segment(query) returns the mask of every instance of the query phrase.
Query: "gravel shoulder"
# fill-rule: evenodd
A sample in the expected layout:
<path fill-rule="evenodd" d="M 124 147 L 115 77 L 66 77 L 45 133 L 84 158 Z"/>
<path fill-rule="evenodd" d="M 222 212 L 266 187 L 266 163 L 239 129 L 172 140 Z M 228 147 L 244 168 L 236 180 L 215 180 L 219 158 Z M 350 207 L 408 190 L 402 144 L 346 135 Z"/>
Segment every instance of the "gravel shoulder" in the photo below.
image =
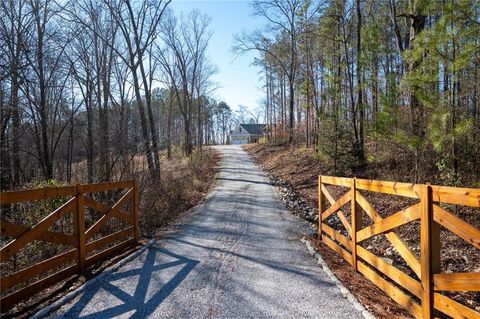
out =
<path fill-rule="evenodd" d="M 276 196 L 265 174 L 254 165 L 245 151 L 239 146 L 223 146 L 215 148 L 223 156 L 215 188 L 205 201 L 196 208 L 191 220 L 178 231 L 156 242 L 143 253 L 114 272 L 96 281 L 75 298 L 53 313 L 51 317 L 84 318 L 140 317 L 166 318 L 362 318 L 361 313 L 345 298 L 331 280 L 308 253 L 300 238 L 312 231 L 305 221 L 290 214 Z"/>

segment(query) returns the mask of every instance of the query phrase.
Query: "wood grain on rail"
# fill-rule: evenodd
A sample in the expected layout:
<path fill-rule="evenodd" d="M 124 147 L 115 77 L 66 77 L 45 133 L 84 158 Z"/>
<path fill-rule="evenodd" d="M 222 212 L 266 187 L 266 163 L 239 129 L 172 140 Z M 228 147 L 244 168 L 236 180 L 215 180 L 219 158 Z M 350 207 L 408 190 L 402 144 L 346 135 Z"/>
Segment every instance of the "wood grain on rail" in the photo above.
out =
<path fill-rule="evenodd" d="M 86 266 L 103 260 L 112 254 L 123 250 L 135 244 L 138 240 L 138 204 L 135 185 L 134 181 L 117 182 L 49 188 L 0 193 L 0 204 L 7 205 L 28 201 L 47 200 L 60 197 L 71 197 L 63 205 L 47 216 L 33 227 L 29 227 L 9 221 L 7 217 L 1 219 L 0 224 L 2 236 L 13 238 L 0 249 L 0 262 L 6 262 L 33 241 L 43 241 L 64 247 L 76 247 L 66 251 L 62 249 L 54 256 L 24 268 L 11 273 L 2 272 L 0 279 L 1 292 L 10 292 L 1 299 L 2 312 L 7 310 L 16 303 L 62 280 L 85 270 Z M 90 197 L 99 192 L 112 191 L 118 194 L 120 189 L 127 191 L 112 207 Z M 127 225 L 111 234 L 100 234 L 103 236 L 87 243 L 87 239 L 93 237 L 112 218 L 116 218 Z M 103 214 L 86 232 L 86 206 Z M 71 223 L 67 228 L 73 229 L 73 234 L 65 234 L 55 230 L 55 224 L 70 213 L 73 218 L 62 220 Z M 128 204 L 131 210 L 127 213 L 122 211 L 123 206 Z M 87 258 L 87 253 L 96 253 Z M 88 216 L 90 222 L 94 216 Z M 32 283 L 28 283 L 33 279 L 37 280 Z M 86 192 L 89 196 L 83 196 Z"/>
<path fill-rule="evenodd" d="M 326 209 L 322 203 L 320 207 L 320 235 L 324 243 L 339 254 L 361 273 L 414 316 L 420 318 L 433 318 L 440 312 L 455 318 L 480 318 L 480 313 L 441 294 L 437 291 L 480 291 L 480 273 L 441 273 L 440 265 L 440 226 L 444 227 L 476 248 L 480 249 L 480 230 L 440 206 L 442 204 L 461 205 L 480 208 L 480 189 L 450 187 L 402 183 L 327 176 L 319 176 L 319 196 L 324 196 L 332 206 Z M 360 245 L 364 241 L 379 235 L 385 236 L 405 262 L 413 271 L 417 278 L 413 277 Z M 362 193 L 364 191 L 419 199 L 420 203 L 414 204 L 386 217 L 382 217 Z M 395 228 L 407 225 L 420 219 L 420 260 L 394 230 Z M 336 211 L 341 223 L 351 236 L 351 240 L 328 225 L 329 217 Z M 324 184 L 346 187 L 350 186 L 350 191 L 336 201 Z M 340 209 L 348 200 L 352 200 L 351 227 L 347 227 L 348 220 Z M 360 210 L 366 213 L 372 223 L 365 226 L 356 223 L 361 219 Z M 388 277 L 392 282 L 387 281 L 383 276 Z M 416 303 L 415 298 L 420 300 L 420 304 Z M 349 249 L 352 253 L 341 247 Z"/>

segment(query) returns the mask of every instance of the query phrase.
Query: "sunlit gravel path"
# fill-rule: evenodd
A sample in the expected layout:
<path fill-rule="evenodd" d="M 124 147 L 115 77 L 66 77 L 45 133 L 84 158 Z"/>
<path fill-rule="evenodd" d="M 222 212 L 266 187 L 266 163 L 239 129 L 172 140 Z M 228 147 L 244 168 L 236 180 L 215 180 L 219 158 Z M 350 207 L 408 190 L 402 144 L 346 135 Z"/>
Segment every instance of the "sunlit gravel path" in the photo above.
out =
<path fill-rule="evenodd" d="M 247 154 L 240 146 L 224 146 L 216 148 L 223 156 L 215 188 L 204 203 L 200 205 L 190 221 L 180 231 L 157 242 L 142 254 L 117 270 L 88 287 L 82 294 L 58 310 L 53 316 L 76 318 L 150 317 L 159 318 L 361 318 L 361 314 L 345 298 L 309 254 L 299 239 L 310 228 L 302 220 L 290 214 L 276 196 L 264 173 L 256 167 Z"/>

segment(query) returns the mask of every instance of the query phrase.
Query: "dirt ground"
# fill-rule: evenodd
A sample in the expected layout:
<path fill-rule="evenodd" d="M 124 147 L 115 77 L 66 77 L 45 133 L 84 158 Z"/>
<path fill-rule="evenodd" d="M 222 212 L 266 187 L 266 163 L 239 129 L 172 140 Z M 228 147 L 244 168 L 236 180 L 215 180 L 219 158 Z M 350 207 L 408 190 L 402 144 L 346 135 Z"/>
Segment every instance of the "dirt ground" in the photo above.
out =
<path fill-rule="evenodd" d="M 267 172 L 277 185 L 287 185 L 295 195 L 283 197 L 290 210 L 293 205 L 287 201 L 296 201 L 297 194 L 300 201 L 304 203 L 307 210 L 316 212 L 318 191 L 317 186 L 318 175 L 333 175 L 331 166 L 328 162 L 313 153 L 313 150 L 290 146 L 286 144 L 280 145 L 251 144 L 244 147 L 256 162 Z M 312 237 L 316 247 L 339 278 L 366 307 L 379 318 L 405 317 L 406 313 L 401 306 L 397 304 L 362 275 L 354 273 L 349 265 L 338 255 L 323 244 Z M 452 233 L 442 228 L 441 233 L 441 263 L 442 272 L 480 272 L 480 253 L 474 246 L 464 241 Z M 389 243 L 383 236 L 377 236 L 361 244 L 366 249 L 390 262 L 398 268 L 416 279 L 415 275 Z M 390 215 L 414 204 L 414 200 L 406 198 L 369 192 L 363 192 L 366 198 L 383 217 Z M 394 230 L 412 250 L 418 259 L 420 252 L 419 241 L 419 225 L 417 221 L 398 228 Z M 475 310 L 480 312 L 480 292 L 447 292 L 449 297 Z M 456 207 L 446 209 L 475 227 L 480 228 L 479 209 Z M 333 197 L 337 199 L 346 192 L 345 188 L 328 186 L 327 188 Z M 378 175 L 361 177 L 381 180 L 389 180 L 397 174 L 389 172 L 388 176 Z M 337 220 L 330 220 L 330 225 L 338 231 L 345 233 L 341 223 Z M 349 221 L 349 203 L 343 209 Z M 308 216 L 296 211 L 295 213 L 301 217 Z M 364 223 L 369 224 L 368 218 L 363 217 Z"/>
<path fill-rule="evenodd" d="M 309 237 L 308 239 L 317 252 L 319 252 L 324 260 L 335 275 L 366 309 L 380 319 L 407 318 L 413 318 L 407 311 L 386 295 L 376 286 L 361 274 L 353 271 L 351 267 L 345 260 L 315 237 Z"/>

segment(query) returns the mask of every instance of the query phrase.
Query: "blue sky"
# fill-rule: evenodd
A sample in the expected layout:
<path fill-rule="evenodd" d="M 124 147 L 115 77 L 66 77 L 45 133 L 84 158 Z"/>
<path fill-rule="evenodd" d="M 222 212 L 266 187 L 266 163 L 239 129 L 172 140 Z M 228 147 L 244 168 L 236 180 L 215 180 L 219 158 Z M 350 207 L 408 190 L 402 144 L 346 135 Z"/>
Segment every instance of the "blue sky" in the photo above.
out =
<path fill-rule="evenodd" d="M 248 53 L 239 57 L 235 57 L 231 50 L 234 34 L 240 33 L 241 29 L 250 30 L 261 27 L 263 23 L 260 19 L 251 15 L 251 9 L 247 0 L 173 0 L 171 7 L 176 13 L 182 13 L 186 14 L 191 10 L 196 9 L 208 15 L 211 19 L 210 28 L 213 33 L 209 47 L 209 54 L 210 60 L 217 66 L 218 71 L 213 80 L 219 84 L 219 88 L 213 93 L 217 100 L 223 100 L 235 110 L 240 104 L 247 106 L 250 110 L 254 110 L 258 106 L 260 99 L 264 97 L 261 88 L 262 84 L 260 80 L 260 69 L 251 65 L 255 56 L 254 52 Z"/>

